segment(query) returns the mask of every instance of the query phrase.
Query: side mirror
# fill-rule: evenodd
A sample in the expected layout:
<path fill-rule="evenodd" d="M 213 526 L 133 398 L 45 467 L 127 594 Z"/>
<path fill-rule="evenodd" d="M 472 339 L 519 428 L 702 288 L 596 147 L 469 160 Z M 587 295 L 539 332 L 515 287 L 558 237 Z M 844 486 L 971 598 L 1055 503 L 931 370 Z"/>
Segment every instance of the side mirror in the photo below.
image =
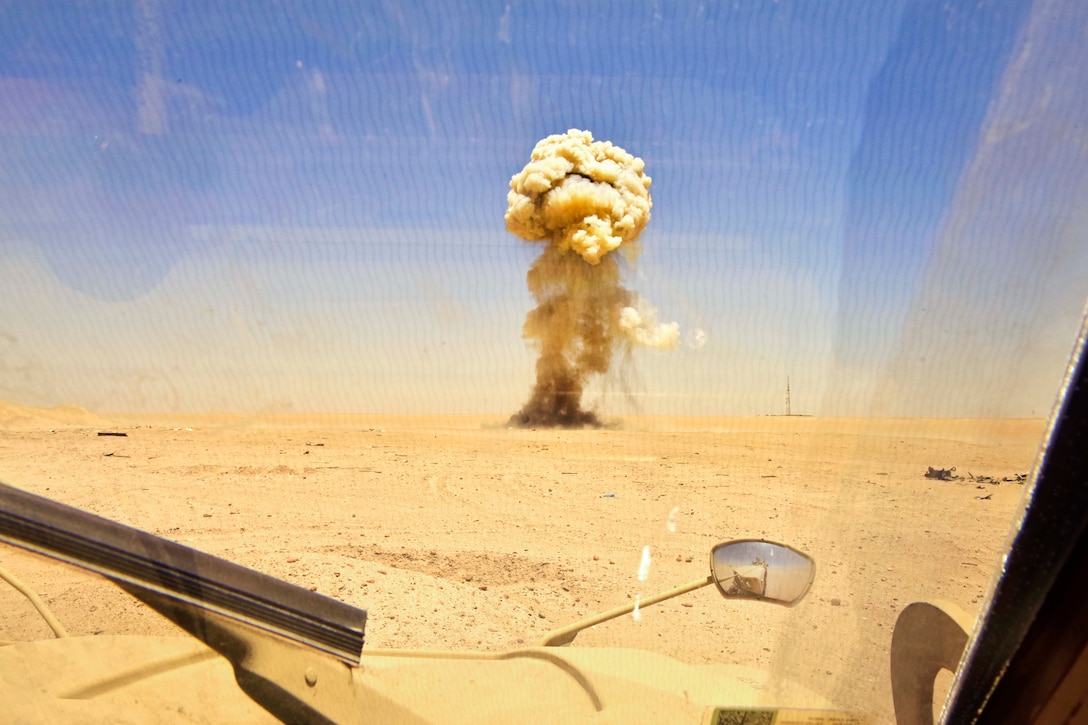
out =
<path fill-rule="evenodd" d="M 815 562 L 811 557 L 786 545 L 759 540 L 740 540 L 716 545 L 711 552 L 711 564 L 712 576 L 719 591 L 725 598 L 751 599 L 774 602 L 792 607 L 805 596 L 811 586 L 815 573 Z"/>

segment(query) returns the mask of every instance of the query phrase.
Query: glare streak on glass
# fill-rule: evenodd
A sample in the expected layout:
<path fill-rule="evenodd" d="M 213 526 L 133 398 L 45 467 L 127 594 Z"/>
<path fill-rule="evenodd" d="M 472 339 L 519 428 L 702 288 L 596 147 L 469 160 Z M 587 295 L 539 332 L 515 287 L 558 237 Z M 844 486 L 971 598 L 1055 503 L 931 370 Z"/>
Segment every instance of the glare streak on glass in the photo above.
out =
<path fill-rule="evenodd" d="M 646 545 L 643 549 L 637 575 L 638 581 L 643 582 L 648 578 L 651 564 L 651 560 L 650 547 Z"/>

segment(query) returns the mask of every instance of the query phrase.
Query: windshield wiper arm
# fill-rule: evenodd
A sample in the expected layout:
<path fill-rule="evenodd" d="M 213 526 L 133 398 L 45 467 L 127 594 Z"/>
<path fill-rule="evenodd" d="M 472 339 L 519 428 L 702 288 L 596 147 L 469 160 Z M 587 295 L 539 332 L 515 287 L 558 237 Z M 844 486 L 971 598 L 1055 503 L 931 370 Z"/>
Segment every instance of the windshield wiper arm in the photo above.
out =
<path fill-rule="evenodd" d="M 183 545 L 16 488 L 0 483 L 0 540 L 102 574 L 129 590 L 144 590 L 193 607 L 215 613 L 330 654 L 350 665 L 358 665 L 365 638 L 366 611 Z"/>

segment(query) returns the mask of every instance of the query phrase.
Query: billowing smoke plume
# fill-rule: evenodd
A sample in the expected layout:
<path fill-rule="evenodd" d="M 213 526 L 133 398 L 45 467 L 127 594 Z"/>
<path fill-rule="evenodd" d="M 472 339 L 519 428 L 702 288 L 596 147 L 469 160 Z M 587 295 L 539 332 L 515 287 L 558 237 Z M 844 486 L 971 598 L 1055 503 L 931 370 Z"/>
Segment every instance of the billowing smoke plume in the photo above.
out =
<path fill-rule="evenodd" d="M 650 177 L 643 173 L 645 162 L 609 142 L 595 142 L 588 131 L 570 130 L 566 134 L 550 136 L 536 144 L 527 166 L 510 180 L 506 229 L 527 240 L 547 244 L 527 274 L 528 287 L 539 305 L 527 315 L 522 335 L 539 347 L 535 385 L 530 399 L 510 421 L 516 425 L 577 427 L 600 424 L 595 414 L 581 407 L 582 392 L 589 376 L 606 372 L 617 349 L 634 345 L 668 349 L 678 344 L 678 324 L 657 324 L 654 308 L 620 284 L 620 272 L 614 252 L 620 252 L 631 265 L 637 257 L 636 240 L 651 217 Z"/>

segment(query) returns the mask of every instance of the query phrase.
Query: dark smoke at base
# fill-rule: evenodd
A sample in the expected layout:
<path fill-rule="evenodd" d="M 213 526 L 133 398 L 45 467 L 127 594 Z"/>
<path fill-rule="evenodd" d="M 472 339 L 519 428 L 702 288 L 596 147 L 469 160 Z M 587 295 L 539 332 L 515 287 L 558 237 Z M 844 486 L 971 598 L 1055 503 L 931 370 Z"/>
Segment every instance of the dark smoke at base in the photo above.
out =
<path fill-rule="evenodd" d="M 528 287 L 539 305 L 527 315 L 523 330 L 523 337 L 534 342 L 540 351 L 536 366 L 536 381 L 530 399 L 509 421 L 510 425 L 521 427 L 604 427 L 596 412 L 582 408 L 581 399 L 589 375 L 607 373 L 615 350 L 631 346 L 620 325 L 621 310 L 635 302 L 636 296 L 619 284 L 619 270 L 614 256 L 608 256 L 597 265 L 588 265 L 579 257 L 550 244 L 532 266 L 527 276 Z"/>
<path fill-rule="evenodd" d="M 538 380 L 533 390 L 532 397 L 519 412 L 510 417 L 509 425 L 522 428 L 551 427 L 574 428 L 599 428 L 603 426 L 596 412 L 581 408 L 582 384 L 572 375 L 567 377 L 559 376 L 541 379 L 539 375 L 541 366 L 538 361 Z"/>

